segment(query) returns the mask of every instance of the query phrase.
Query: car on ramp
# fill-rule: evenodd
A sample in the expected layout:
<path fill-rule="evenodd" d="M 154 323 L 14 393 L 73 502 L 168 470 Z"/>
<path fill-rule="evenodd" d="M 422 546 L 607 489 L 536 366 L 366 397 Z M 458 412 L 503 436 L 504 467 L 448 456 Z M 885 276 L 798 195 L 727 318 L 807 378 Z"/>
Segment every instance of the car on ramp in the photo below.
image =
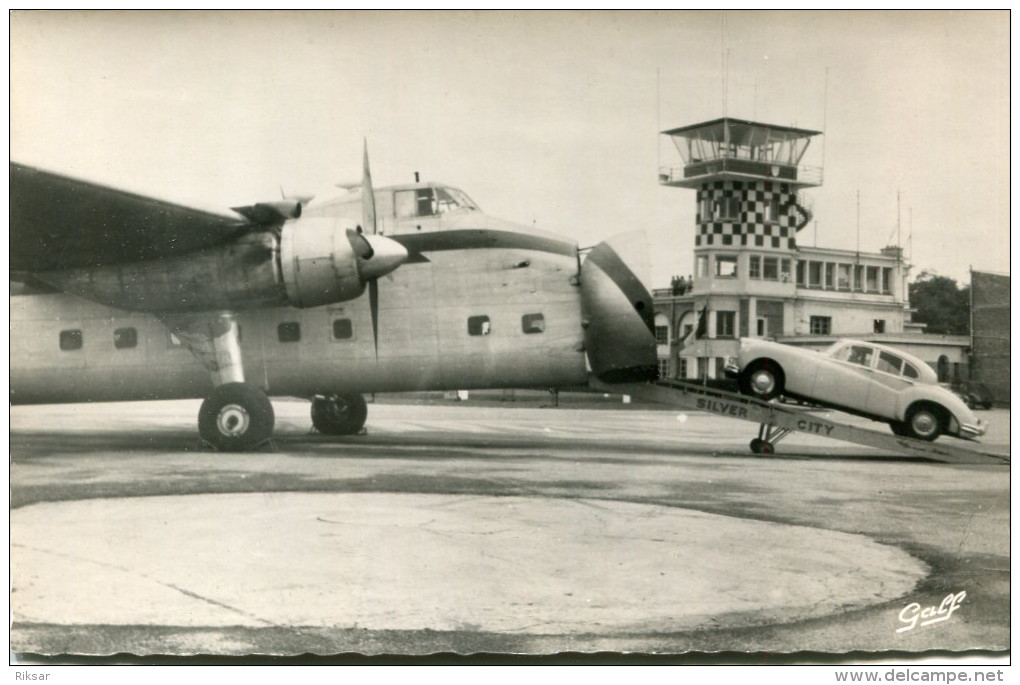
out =
<path fill-rule="evenodd" d="M 784 396 L 888 423 L 896 435 L 931 441 L 943 434 L 974 440 L 985 433 L 987 425 L 976 417 L 958 396 L 938 385 L 936 372 L 919 359 L 894 348 L 864 341 L 840 339 L 825 350 L 820 351 L 751 338 L 741 338 L 738 356 L 726 359 L 726 374 L 736 379 L 741 393 L 764 400 Z"/>

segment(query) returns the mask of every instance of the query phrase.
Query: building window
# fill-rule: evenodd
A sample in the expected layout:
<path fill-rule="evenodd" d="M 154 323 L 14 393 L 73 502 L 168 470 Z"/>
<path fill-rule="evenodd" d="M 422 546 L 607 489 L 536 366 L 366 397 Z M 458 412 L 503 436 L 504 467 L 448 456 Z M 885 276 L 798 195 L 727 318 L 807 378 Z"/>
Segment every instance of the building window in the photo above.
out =
<path fill-rule="evenodd" d="M 879 268 L 870 266 L 867 269 L 867 279 L 866 286 L 867 292 L 879 292 L 878 280 Z"/>
<path fill-rule="evenodd" d="M 655 333 L 656 343 L 660 345 L 668 344 L 668 326 L 660 326 L 656 325 L 655 328 Z"/>
<path fill-rule="evenodd" d="M 342 319 L 334 319 L 332 326 L 332 338 L 335 340 L 345 340 L 353 338 L 353 331 L 352 320 L 344 318 Z"/>
<path fill-rule="evenodd" d="M 279 342 L 284 343 L 291 343 L 300 341 L 301 337 L 300 322 L 285 322 L 279 324 L 277 329 Z"/>
<path fill-rule="evenodd" d="M 808 286 L 812 288 L 821 288 L 822 282 L 822 263 L 813 261 L 808 263 Z"/>
<path fill-rule="evenodd" d="M 831 335 L 831 317 L 825 316 L 810 316 L 810 333 L 817 335 Z"/>
<path fill-rule="evenodd" d="M 711 221 L 712 215 L 712 202 L 710 198 L 703 198 L 700 203 L 699 215 L 700 221 L 705 222 Z"/>
<path fill-rule="evenodd" d="M 774 257 L 765 257 L 763 260 L 763 278 L 766 280 L 778 280 L 779 276 L 778 269 L 778 259 Z"/>
<path fill-rule="evenodd" d="M 671 378 L 670 373 L 670 358 L 659 358 L 658 361 L 658 379 L 667 379 Z"/>
<path fill-rule="evenodd" d="M 796 284 L 801 287 L 806 286 L 805 273 L 805 269 L 806 269 L 804 261 L 798 261 L 796 267 Z"/>
<path fill-rule="evenodd" d="M 751 255 L 749 258 L 749 278 L 761 279 L 761 257 L 757 255 Z"/>
<path fill-rule="evenodd" d="M 730 338 L 735 337 L 735 329 L 736 312 L 730 311 L 718 311 L 716 314 L 716 338 Z"/>
<path fill-rule="evenodd" d="M 534 314 L 527 314 L 522 317 L 522 331 L 526 334 L 539 334 L 544 332 L 545 328 L 544 319 L 544 315 L 540 313 L 536 313 Z"/>
<path fill-rule="evenodd" d="M 479 316 L 473 316 L 468 318 L 468 334 L 472 336 L 485 336 L 490 334 L 491 330 L 491 325 L 489 317 L 485 315 L 481 315 Z"/>
<path fill-rule="evenodd" d="M 892 268 L 884 267 L 881 272 L 881 292 L 884 294 L 891 294 L 892 272 Z"/>
<path fill-rule="evenodd" d="M 687 378 L 688 368 L 688 358 L 681 357 L 678 361 L 679 365 L 678 372 L 678 378 L 683 379 Z"/>
<path fill-rule="evenodd" d="M 708 275 L 708 257 L 704 255 L 696 257 L 696 276 L 700 278 L 707 277 Z"/>
<path fill-rule="evenodd" d="M 824 287 L 827 289 L 833 289 L 835 280 L 835 264 L 831 263 L 825 263 Z"/>
<path fill-rule="evenodd" d="M 836 285 L 837 289 L 845 291 L 850 290 L 850 265 L 844 264 L 839 264 L 837 267 L 837 276 Z"/>
<path fill-rule="evenodd" d="M 853 290 L 859 292 L 863 291 L 864 281 L 864 265 L 854 265 L 853 274 L 854 274 L 853 281 Z"/>
<path fill-rule="evenodd" d="M 767 318 L 763 317 L 758 317 L 756 321 L 756 335 L 763 338 L 767 336 Z"/>
<path fill-rule="evenodd" d="M 724 357 L 716 357 L 714 367 L 714 378 L 719 379 L 725 379 L 725 361 L 726 361 Z"/>
<path fill-rule="evenodd" d="M 713 218 L 719 220 L 734 220 L 739 219 L 740 204 L 739 198 L 731 197 L 717 198 L 713 204 Z"/>
<path fill-rule="evenodd" d="M 137 332 L 135 328 L 130 327 L 128 328 L 121 328 L 115 329 L 113 335 L 115 348 L 120 349 L 125 349 L 137 347 Z"/>
<path fill-rule="evenodd" d="M 875 319 L 873 322 L 873 332 L 877 334 L 885 333 L 885 320 L 879 319 Z"/>
<path fill-rule="evenodd" d="M 72 351 L 81 349 L 83 345 L 83 335 L 80 329 L 61 331 L 59 335 L 59 345 L 61 350 L 66 351 Z"/>
<path fill-rule="evenodd" d="M 772 223 L 778 222 L 780 217 L 780 211 L 779 196 L 773 195 L 766 206 L 766 210 L 765 221 Z"/>
<path fill-rule="evenodd" d="M 737 257 L 734 255 L 717 255 L 715 259 L 716 270 L 715 275 L 720 278 L 733 278 L 737 276 Z"/>
<path fill-rule="evenodd" d="M 790 282 L 791 278 L 791 261 L 788 259 L 780 259 L 780 280 L 785 283 Z"/>

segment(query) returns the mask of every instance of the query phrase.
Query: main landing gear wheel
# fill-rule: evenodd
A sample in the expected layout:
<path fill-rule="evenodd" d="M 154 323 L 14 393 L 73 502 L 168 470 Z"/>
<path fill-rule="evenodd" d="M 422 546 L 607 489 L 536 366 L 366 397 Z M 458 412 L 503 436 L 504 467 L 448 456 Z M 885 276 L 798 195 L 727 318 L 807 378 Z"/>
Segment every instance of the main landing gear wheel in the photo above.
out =
<path fill-rule="evenodd" d="M 364 425 L 367 415 L 367 405 L 363 396 L 355 393 L 348 393 L 314 398 L 311 407 L 311 415 L 313 426 L 321 433 L 328 435 L 353 435 L 358 433 Z"/>
<path fill-rule="evenodd" d="M 750 448 L 752 452 L 756 454 L 769 455 L 774 454 L 775 450 L 774 446 L 770 443 L 759 438 L 754 438 L 750 443 Z"/>
<path fill-rule="evenodd" d="M 252 450 L 269 440 L 273 431 L 275 420 L 274 410 L 266 394 L 259 389 L 244 383 L 234 382 L 217 386 L 201 405 L 198 420 L 200 437 L 218 450 L 236 452 Z"/>

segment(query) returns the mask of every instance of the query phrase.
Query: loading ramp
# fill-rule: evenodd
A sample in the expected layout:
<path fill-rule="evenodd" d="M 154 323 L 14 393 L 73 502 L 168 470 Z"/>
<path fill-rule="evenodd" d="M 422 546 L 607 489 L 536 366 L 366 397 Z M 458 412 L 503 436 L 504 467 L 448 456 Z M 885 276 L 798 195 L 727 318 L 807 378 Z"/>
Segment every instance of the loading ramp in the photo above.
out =
<path fill-rule="evenodd" d="M 846 424 L 817 414 L 818 409 L 787 405 L 775 400 L 767 402 L 755 398 L 694 384 L 677 381 L 660 381 L 653 383 L 605 384 L 592 377 L 590 386 L 600 391 L 628 395 L 638 399 L 666 405 L 707 412 L 722 416 L 759 424 L 758 437 L 751 440 L 750 447 L 753 452 L 765 455 L 774 454 L 776 444 L 792 432 L 800 432 L 880 449 L 894 451 L 945 463 L 1010 465 L 1010 456 L 973 449 L 962 445 L 979 444 L 950 437 L 936 442 L 928 442 Z"/>

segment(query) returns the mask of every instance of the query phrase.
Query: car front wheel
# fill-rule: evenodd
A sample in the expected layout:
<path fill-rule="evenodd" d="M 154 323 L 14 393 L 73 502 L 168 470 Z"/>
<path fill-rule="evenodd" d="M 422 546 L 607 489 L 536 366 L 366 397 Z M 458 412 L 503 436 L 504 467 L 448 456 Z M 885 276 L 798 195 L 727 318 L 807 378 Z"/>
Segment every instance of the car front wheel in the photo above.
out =
<path fill-rule="evenodd" d="M 779 396 L 783 393 L 785 376 L 782 369 L 775 361 L 765 359 L 751 362 L 738 379 L 739 387 L 742 393 L 767 401 Z"/>
<path fill-rule="evenodd" d="M 939 406 L 925 403 L 911 407 L 908 411 L 904 425 L 909 436 L 920 440 L 933 441 L 943 432 L 943 420 L 944 412 Z"/>

